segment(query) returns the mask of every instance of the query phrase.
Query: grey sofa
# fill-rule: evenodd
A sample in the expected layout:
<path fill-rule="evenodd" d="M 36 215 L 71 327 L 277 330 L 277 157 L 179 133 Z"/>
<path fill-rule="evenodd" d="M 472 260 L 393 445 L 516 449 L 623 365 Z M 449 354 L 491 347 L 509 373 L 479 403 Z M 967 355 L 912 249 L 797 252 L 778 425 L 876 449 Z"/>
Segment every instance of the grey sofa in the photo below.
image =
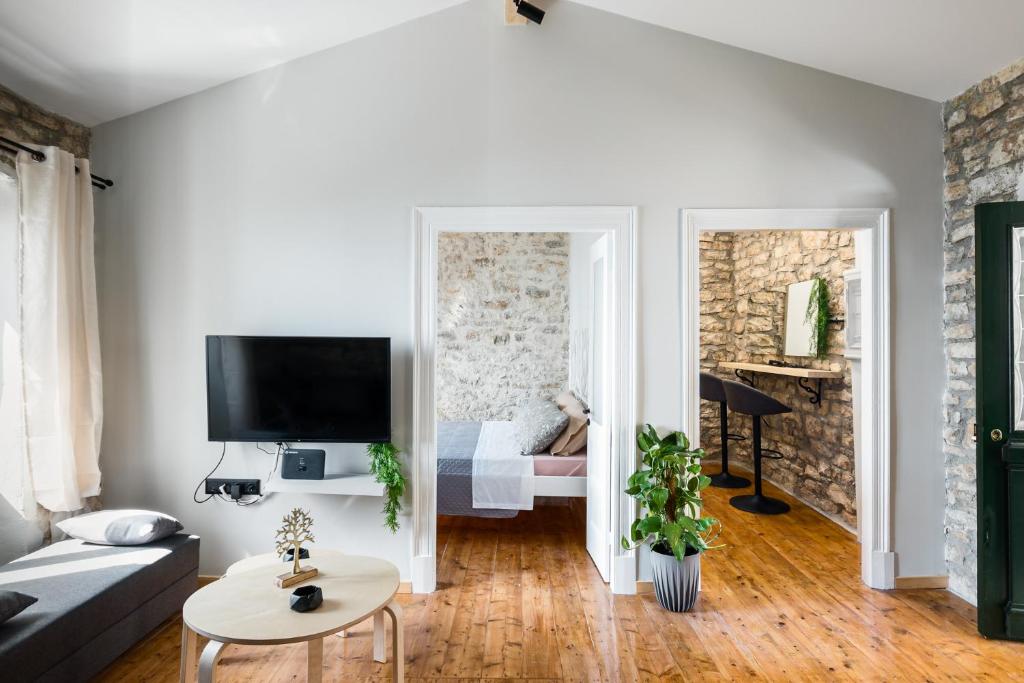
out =
<path fill-rule="evenodd" d="M 0 626 L 0 679 L 6 682 L 36 681 L 71 682 L 88 680 L 168 618 L 179 613 L 186 598 L 196 589 L 198 577 L 199 539 L 193 535 L 177 534 L 143 546 L 102 546 L 71 540 L 55 543 L 0 567 L 0 589 L 14 590 L 38 598 L 37 602 Z"/>

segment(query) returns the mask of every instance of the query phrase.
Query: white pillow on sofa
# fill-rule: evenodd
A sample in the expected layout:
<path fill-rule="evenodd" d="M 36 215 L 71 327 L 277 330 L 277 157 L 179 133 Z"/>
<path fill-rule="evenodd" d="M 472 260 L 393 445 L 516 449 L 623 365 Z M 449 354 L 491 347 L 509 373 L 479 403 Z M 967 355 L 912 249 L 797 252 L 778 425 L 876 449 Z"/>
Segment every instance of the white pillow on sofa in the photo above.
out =
<path fill-rule="evenodd" d="M 95 544 L 118 546 L 142 545 L 156 541 L 180 531 L 183 527 L 178 520 L 166 514 L 144 510 L 104 510 L 73 517 L 57 523 L 59 529 L 73 538 Z"/>

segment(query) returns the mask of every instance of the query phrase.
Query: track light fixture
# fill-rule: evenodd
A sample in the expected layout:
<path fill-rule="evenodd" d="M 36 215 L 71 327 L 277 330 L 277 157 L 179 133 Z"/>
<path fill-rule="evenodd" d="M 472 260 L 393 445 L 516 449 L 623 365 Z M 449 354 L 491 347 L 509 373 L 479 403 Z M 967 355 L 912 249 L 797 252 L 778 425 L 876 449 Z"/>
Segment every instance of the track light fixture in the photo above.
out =
<path fill-rule="evenodd" d="M 517 13 L 530 21 L 539 25 L 541 24 L 545 15 L 545 11 L 525 0 L 514 0 Z"/>

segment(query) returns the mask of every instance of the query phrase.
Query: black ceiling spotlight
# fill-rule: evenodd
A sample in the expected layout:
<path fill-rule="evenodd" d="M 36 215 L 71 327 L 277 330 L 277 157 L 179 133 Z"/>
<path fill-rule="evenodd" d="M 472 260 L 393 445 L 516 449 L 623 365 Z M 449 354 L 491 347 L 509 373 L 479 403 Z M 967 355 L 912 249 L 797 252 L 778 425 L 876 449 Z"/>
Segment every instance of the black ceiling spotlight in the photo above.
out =
<path fill-rule="evenodd" d="M 517 13 L 530 21 L 539 25 L 541 24 L 545 15 L 545 11 L 525 0 L 514 0 L 517 8 Z"/>

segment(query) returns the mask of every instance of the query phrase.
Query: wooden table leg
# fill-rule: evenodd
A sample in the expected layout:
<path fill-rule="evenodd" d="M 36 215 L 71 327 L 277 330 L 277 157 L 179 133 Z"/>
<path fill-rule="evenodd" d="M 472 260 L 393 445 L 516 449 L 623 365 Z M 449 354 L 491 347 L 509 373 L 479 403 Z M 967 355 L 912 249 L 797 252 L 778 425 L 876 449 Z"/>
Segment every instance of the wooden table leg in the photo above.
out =
<path fill-rule="evenodd" d="M 307 641 L 307 683 L 321 683 L 323 666 L 323 638 L 317 638 L 312 640 Z"/>
<path fill-rule="evenodd" d="M 194 674 L 196 664 L 197 634 L 188 627 L 183 620 L 182 629 L 182 634 L 179 681 L 182 683 L 191 680 Z"/>
<path fill-rule="evenodd" d="M 384 609 L 391 617 L 393 634 L 392 642 L 393 668 L 393 680 L 397 683 L 404 683 L 404 625 L 402 608 L 396 601 L 392 600 Z"/>
<path fill-rule="evenodd" d="M 386 636 L 383 609 L 374 614 L 373 619 L 373 660 L 381 663 L 386 662 L 385 646 L 386 648 Z"/>
<path fill-rule="evenodd" d="M 225 644 L 214 640 L 210 640 L 205 647 L 199 659 L 199 683 L 213 683 L 215 676 L 215 669 Z"/>

